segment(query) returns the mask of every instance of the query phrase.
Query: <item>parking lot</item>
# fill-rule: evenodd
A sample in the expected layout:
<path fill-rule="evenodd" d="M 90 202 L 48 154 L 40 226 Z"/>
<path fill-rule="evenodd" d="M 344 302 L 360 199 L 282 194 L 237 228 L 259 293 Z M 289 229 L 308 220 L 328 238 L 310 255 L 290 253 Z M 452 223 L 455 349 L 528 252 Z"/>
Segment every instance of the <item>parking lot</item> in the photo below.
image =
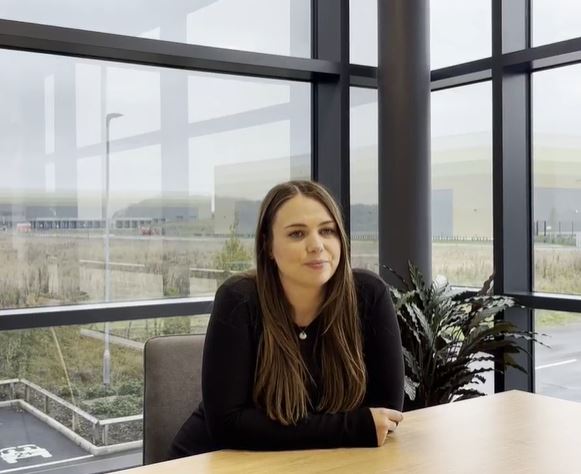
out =
<path fill-rule="evenodd" d="M 2 435 L 0 439 L 0 473 L 17 472 L 27 471 L 33 467 L 43 465 L 55 466 L 84 459 L 92 458 L 93 456 L 75 444 L 67 438 L 29 413 L 10 407 L 0 408 L 0 431 Z"/>

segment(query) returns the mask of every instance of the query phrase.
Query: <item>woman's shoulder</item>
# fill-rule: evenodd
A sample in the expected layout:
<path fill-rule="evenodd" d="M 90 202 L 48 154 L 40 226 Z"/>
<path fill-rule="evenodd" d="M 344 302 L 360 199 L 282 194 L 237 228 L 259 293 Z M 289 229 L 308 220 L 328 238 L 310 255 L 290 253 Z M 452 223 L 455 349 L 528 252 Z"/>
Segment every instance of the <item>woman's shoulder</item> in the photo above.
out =
<path fill-rule="evenodd" d="M 352 270 L 353 274 L 354 280 L 358 293 L 363 293 L 364 296 L 369 295 L 374 295 L 385 292 L 386 284 L 380 276 L 373 272 L 366 269 L 355 268 Z"/>
<path fill-rule="evenodd" d="M 245 272 L 243 273 L 235 274 L 226 279 L 219 287 L 216 294 L 216 298 L 226 298 L 232 300 L 232 302 L 254 302 L 257 298 L 256 278 L 254 272 Z"/>
<path fill-rule="evenodd" d="M 353 273 L 360 313 L 361 320 L 369 322 L 373 325 L 379 315 L 384 314 L 386 309 L 384 305 L 388 305 L 387 309 L 393 316 L 393 307 L 389 293 L 388 286 L 380 276 L 371 271 L 363 269 L 353 269 Z"/>
<path fill-rule="evenodd" d="M 256 311 L 258 299 L 255 280 L 251 273 L 243 273 L 234 275 L 225 280 L 220 286 L 216 292 L 212 308 L 212 313 L 211 320 L 219 321 L 228 325 L 239 327 L 256 324 Z"/>

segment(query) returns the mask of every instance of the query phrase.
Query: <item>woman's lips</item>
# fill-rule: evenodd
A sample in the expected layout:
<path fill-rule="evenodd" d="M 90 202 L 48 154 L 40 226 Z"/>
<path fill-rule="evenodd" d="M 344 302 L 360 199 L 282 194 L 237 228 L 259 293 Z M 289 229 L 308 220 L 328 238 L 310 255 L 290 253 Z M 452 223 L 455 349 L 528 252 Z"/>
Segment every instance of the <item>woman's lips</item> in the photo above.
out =
<path fill-rule="evenodd" d="M 306 267 L 307 266 L 313 269 L 318 270 L 323 269 L 325 265 L 328 262 L 324 261 L 322 261 L 318 262 L 306 263 Z"/>

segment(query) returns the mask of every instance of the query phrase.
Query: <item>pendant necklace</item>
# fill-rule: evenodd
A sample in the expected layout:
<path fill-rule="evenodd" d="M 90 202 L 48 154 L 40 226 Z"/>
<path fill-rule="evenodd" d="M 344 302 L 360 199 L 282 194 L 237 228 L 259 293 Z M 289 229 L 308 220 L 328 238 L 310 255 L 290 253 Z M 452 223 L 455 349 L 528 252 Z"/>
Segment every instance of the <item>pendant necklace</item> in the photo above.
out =
<path fill-rule="evenodd" d="M 312 321 L 306 326 L 299 326 L 295 324 L 298 328 L 300 331 L 298 335 L 299 339 L 302 341 L 306 340 L 308 336 L 307 331 L 310 326 L 318 319 L 316 318 Z"/>

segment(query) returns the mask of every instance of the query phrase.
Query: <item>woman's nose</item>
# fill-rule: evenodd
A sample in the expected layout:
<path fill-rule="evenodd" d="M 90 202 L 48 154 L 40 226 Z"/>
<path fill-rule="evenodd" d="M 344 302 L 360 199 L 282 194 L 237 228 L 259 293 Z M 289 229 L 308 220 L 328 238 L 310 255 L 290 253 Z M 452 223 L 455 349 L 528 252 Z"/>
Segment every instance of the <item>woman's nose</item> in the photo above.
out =
<path fill-rule="evenodd" d="M 318 237 L 314 237 L 309 240 L 308 245 L 308 251 L 312 253 L 318 253 L 322 252 L 323 248 L 322 240 Z"/>

